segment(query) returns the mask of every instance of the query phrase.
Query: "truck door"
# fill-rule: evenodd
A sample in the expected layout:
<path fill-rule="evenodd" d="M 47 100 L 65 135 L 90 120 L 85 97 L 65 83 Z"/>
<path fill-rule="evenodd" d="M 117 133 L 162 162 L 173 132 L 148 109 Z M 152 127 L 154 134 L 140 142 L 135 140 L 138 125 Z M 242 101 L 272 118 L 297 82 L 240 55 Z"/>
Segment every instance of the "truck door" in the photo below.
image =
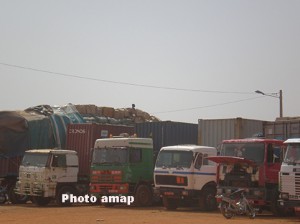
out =
<path fill-rule="evenodd" d="M 54 154 L 52 155 L 51 170 L 51 178 L 53 181 L 60 182 L 66 182 L 69 180 L 66 180 L 67 176 L 68 176 L 67 173 L 66 156 L 65 154 Z"/>
<path fill-rule="evenodd" d="M 213 162 L 207 159 L 208 155 L 205 153 L 199 153 L 195 161 L 194 168 L 194 181 L 195 185 L 194 188 L 200 190 L 201 190 L 203 186 L 207 183 L 211 181 L 215 181 L 216 169 L 216 167 Z"/>
<path fill-rule="evenodd" d="M 267 145 L 267 162 L 265 166 L 265 174 L 266 182 L 269 183 L 278 183 L 278 172 L 279 172 L 282 160 L 281 147 L 280 145 L 272 144 L 271 143 Z"/>

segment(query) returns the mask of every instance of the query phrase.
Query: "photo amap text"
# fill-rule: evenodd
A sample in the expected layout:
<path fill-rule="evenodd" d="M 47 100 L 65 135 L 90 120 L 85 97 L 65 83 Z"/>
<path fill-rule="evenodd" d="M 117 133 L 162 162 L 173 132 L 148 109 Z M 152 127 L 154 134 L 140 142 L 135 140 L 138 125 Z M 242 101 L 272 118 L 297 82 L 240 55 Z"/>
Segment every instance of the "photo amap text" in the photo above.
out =
<path fill-rule="evenodd" d="M 78 196 L 71 194 L 62 194 L 62 203 L 96 203 L 97 201 L 97 197 L 95 196 L 86 195 L 82 196 Z M 100 200 L 102 204 L 103 203 L 121 203 L 125 204 L 130 205 L 134 202 L 134 196 L 101 196 Z"/>

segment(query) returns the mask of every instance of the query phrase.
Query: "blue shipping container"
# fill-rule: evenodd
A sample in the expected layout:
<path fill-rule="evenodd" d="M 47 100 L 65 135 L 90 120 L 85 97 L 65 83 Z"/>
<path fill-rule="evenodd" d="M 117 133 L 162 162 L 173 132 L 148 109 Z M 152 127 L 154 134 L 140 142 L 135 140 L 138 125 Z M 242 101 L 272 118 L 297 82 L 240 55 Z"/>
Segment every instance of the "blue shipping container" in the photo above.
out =
<path fill-rule="evenodd" d="M 135 126 L 135 131 L 138 137 L 153 138 L 154 153 L 157 154 L 162 147 L 167 146 L 183 144 L 197 144 L 198 138 L 198 124 L 185 123 L 168 121 L 164 121 L 162 122 L 153 122 L 137 123 Z"/>

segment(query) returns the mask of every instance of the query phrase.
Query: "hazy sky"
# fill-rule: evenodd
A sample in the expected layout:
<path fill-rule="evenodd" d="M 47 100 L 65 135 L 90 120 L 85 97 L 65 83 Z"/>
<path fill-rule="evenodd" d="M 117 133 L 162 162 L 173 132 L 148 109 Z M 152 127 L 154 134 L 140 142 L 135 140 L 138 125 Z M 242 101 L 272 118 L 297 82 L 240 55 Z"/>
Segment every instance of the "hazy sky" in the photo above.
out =
<path fill-rule="evenodd" d="M 284 116 L 300 116 L 299 96 L 300 92 L 300 0 L 205 0 L 134 0 L 113 1 L 89 0 L 82 1 L 70 0 L 49 1 L 29 0 L 0 0 L 0 110 L 24 109 L 41 104 L 62 105 L 69 103 L 78 104 L 93 104 L 118 108 L 129 107 L 134 103 L 136 107 L 165 120 L 197 123 L 198 119 L 219 119 L 241 117 L 251 119 L 274 121 L 279 115 L 279 99 L 256 94 L 254 90 L 260 90 L 266 93 L 278 93 L 282 88 L 283 96 Z M 25 68 L 8 66 L 3 64 L 20 66 Z"/>

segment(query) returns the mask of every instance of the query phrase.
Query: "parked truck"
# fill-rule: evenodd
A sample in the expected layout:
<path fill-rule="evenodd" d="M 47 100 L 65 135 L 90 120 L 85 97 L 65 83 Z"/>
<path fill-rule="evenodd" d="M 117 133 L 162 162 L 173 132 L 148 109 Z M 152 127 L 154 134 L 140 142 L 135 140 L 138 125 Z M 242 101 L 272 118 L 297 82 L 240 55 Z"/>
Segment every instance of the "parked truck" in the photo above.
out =
<path fill-rule="evenodd" d="M 155 187 L 154 190 L 155 194 L 160 196 L 162 199 L 164 207 L 169 210 L 174 210 L 179 206 L 198 206 L 203 209 L 209 211 L 216 209 L 216 202 L 215 198 L 216 190 L 216 164 L 206 158 L 209 156 L 217 156 L 217 151 L 214 147 L 191 145 L 178 145 L 176 146 L 169 146 L 161 148 L 155 165 L 154 174 Z"/>
<path fill-rule="evenodd" d="M 279 174 L 279 187 L 280 197 L 279 202 L 282 209 L 286 209 L 293 210 L 298 213 L 300 212 L 300 138 L 293 138 L 285 141 L 284 143 L 287 144 L 287 148 L 285 154 L 281 167 Z"/>
<path fill-rule="evenodd" d="M 71 150 L 53 149 L 44 149 L 40 150 L 36 150 L 30 150 L 26 151 L 19 169 L 19 180 L 17 181 L 15 190 L 17 194 L 30 196 L 35 204 L 42 206 L 46 205 L 53 199 L 55 199 L 57 204 L 62 205 L 69 205 L 70 201 L 62 202 L 62 194 L 75 195 L 84 195 L 88 193 L 83 190 L 87 188 L 78 179 L 78 169 L 79 171 L 78 157 L 76 152 Z"/>
<path fill-rule="evenodd" d="M 101 198 L 103 196 L 116 196 L 120 195 L 127 196 L 134 196 L 134 204 L 138 206 L 148 206 L 152 204 L 153 200 L 153 193 L 152 189 L 153 185 L 153 143 L 152 139 L 148 138 L 123 137 L 121 138 L 116 138 L 100 139 L 96 140 L 93 152 L 91 167 L 91 176 L 90 191 L 91 195 Z M 113 206 L 113 203 L 104 203 L 105 206 Z"/>
<path fill-rule="evenodd" d="M 219 164 L 217 172 L 217 196 L 222 195 L 228 195 L 238 189 L 242 188 L 246 189 L 246 198 L 252 202 L 260 211 L 267 209 L 278 215 L 281 211 L 277 202 L 279 194 L 278 189 L 278 176 L 283 156 L 283 141 L 273 139 L 251 138 L 249 139 L 240 139 L 224 140 L 221 145 L 220 156 L 214 157 L 210 157 L 209 159 Z"/>

